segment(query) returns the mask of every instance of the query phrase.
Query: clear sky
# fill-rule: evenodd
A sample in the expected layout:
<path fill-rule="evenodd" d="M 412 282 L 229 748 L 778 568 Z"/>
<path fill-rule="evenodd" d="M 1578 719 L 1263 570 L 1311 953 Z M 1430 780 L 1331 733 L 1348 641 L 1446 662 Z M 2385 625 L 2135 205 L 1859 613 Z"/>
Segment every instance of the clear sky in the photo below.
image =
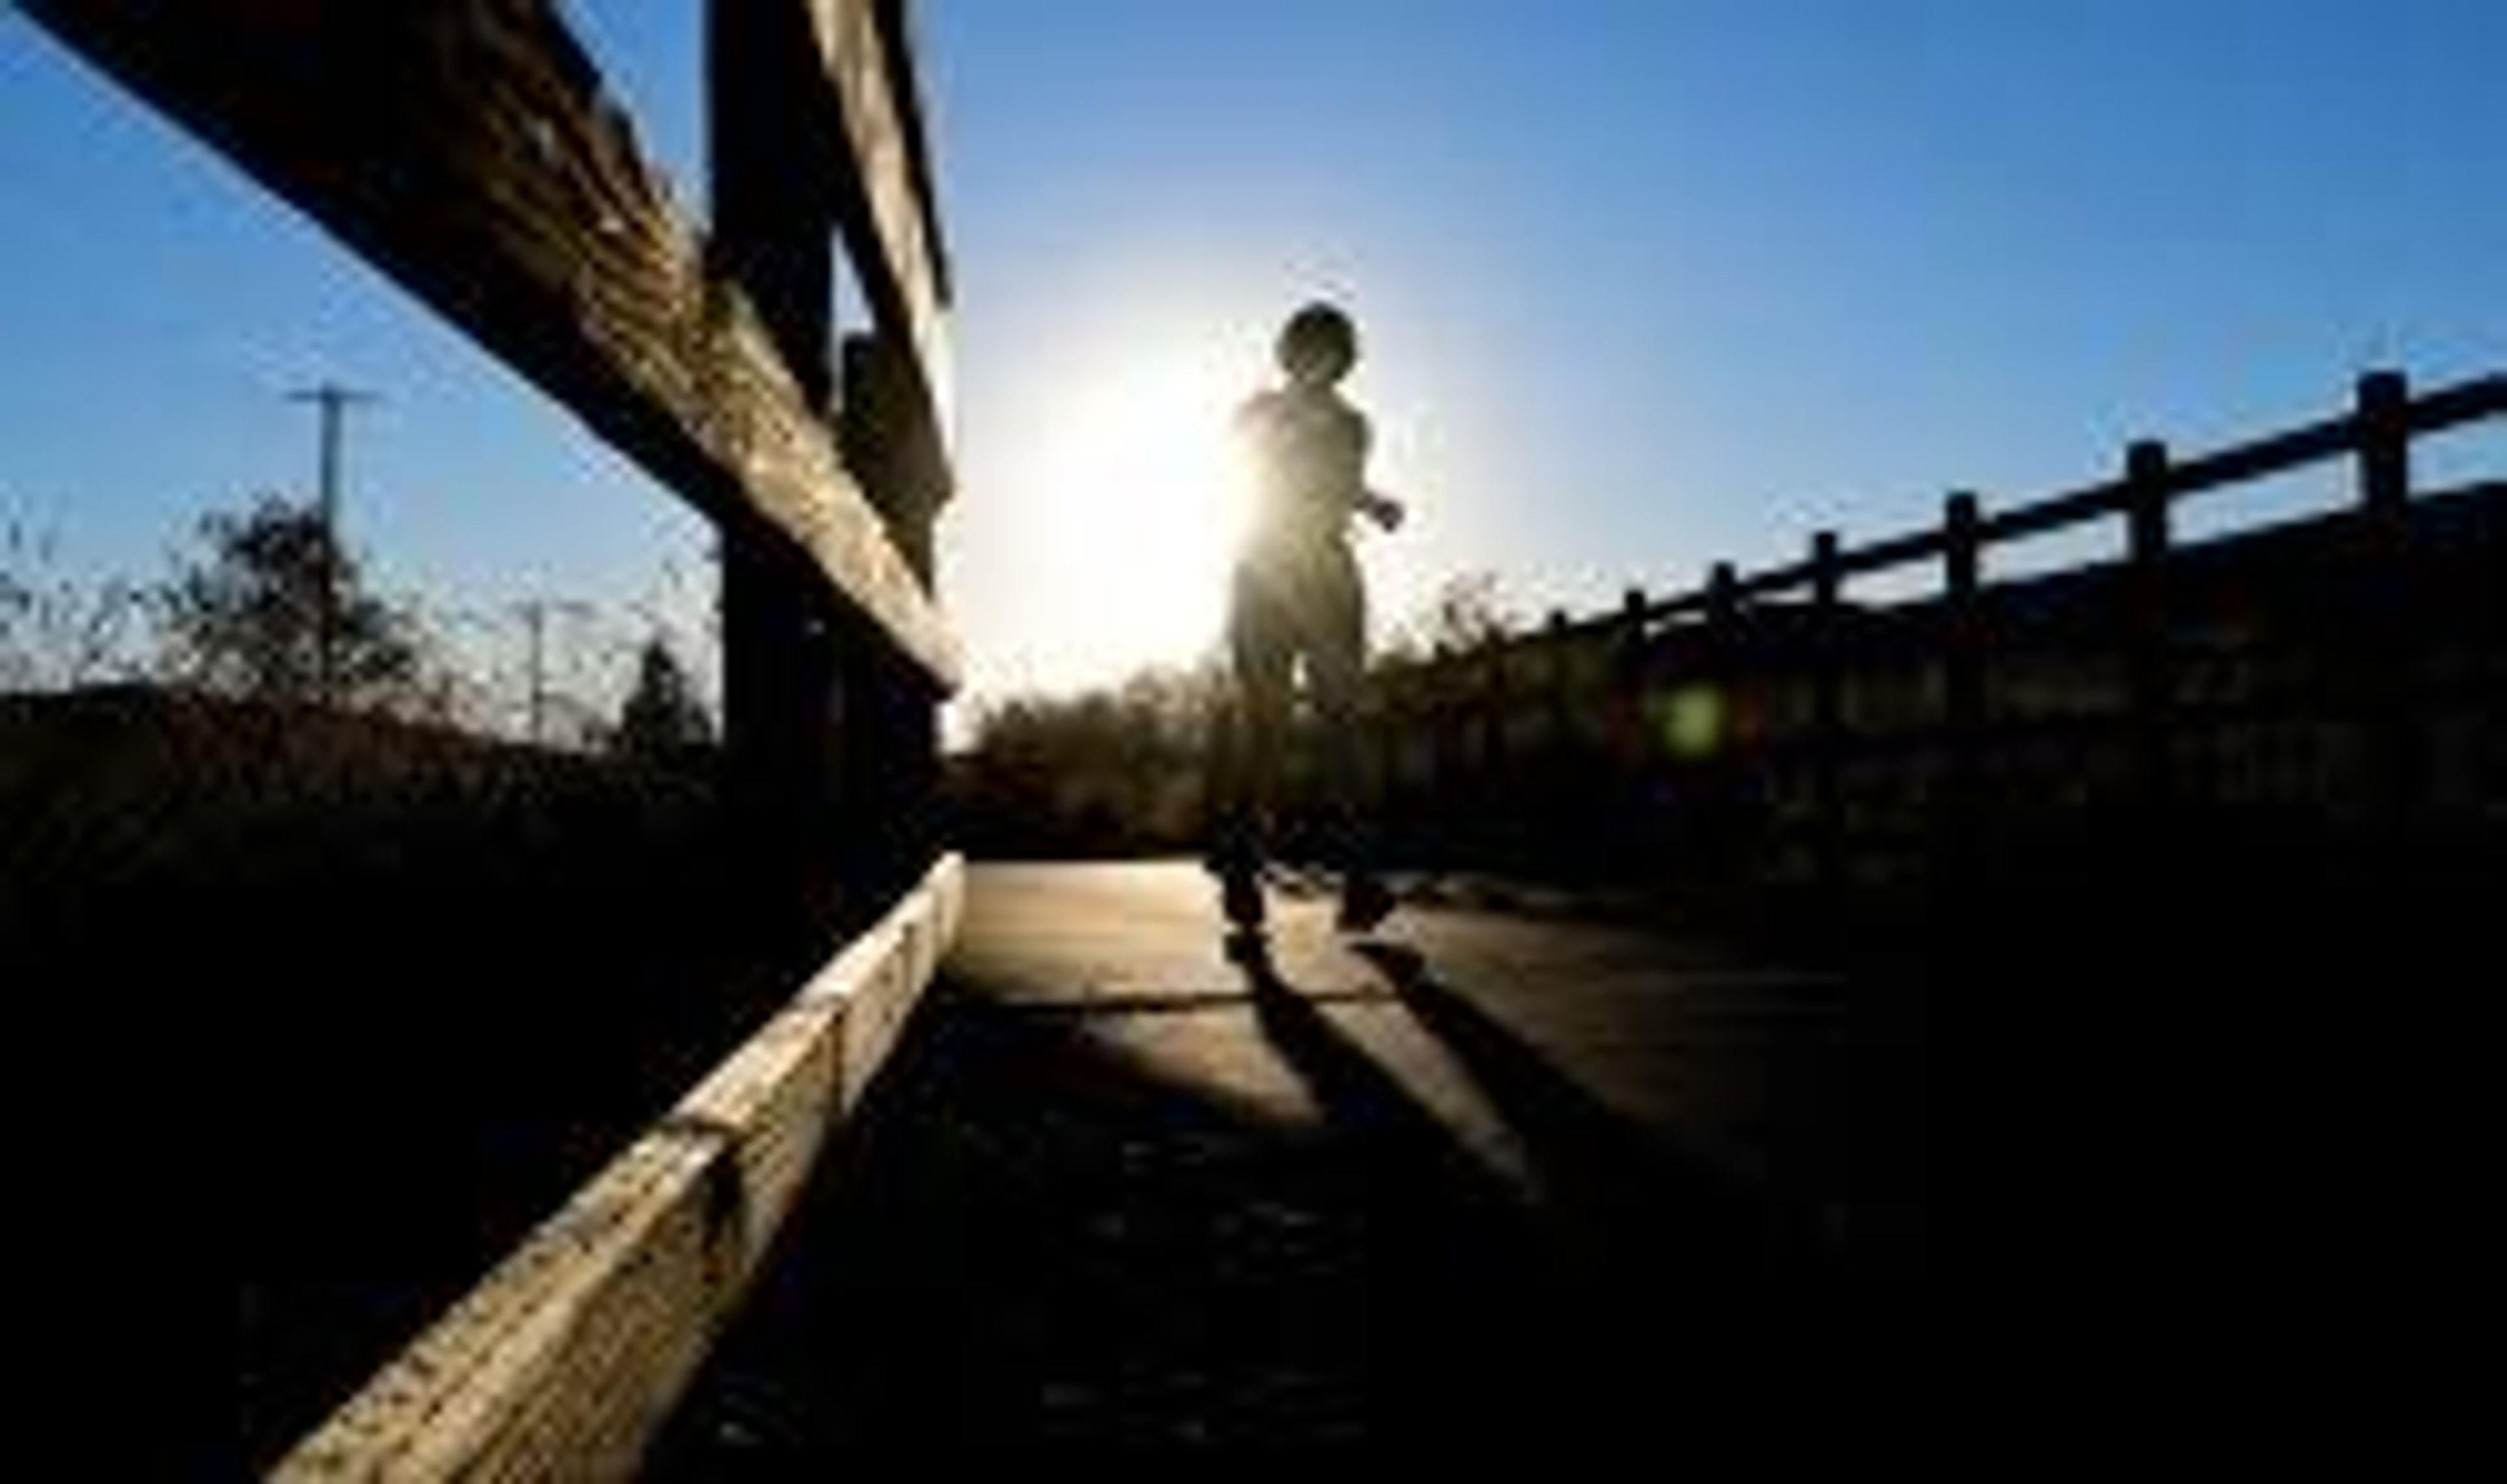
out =
<path fill-rule="evenodd" d="M 1233 400 L 1260 380 L 1278 317 L 1318 292 L 1358 313 L 1369 352 L 1352 391 L 1376 418 L 1379 484 L 1413 502 L 1413 524 L 1366 549 L 1382 614 L 1399 618 L 1449 574 L 1492 569 L 1522 610 L 1608 603 L 1626 583 L 1682 588 L 1710 561 L 1790 558 L 1821 523 L 1876 537 L 1930 518 L 1944 489 L 1977 488 L 1990 506 L 2089 481 L 2141 434 L 2196 447 L 2326 412 L 2367 365 L 2397 365 L 2427 383 L 2507 366 L 2507 7 L 2490 0 L 1280 0 L 929 1 L 919 8 L 945 214 L 957 266 L 963 490 L 945 525 L 945 577 L 980 696 L 1108 679 L 1147 660 L 1188 660 L 1214 637 L 1223 542 L 1194 477 Z M 147 574 L 200 509 L 310 481 L 312 423 L 284 391 L 327 376 L 383 391 L 351 443 L 352 532 L 385 581 L 492 621 L 532 594 L 653 605 L 690 626 L 703 607 L 704 531 L 559 413 L 227 166 L 89 75 L 15 14 L 0 18 L 0 513 L 50 525 L 77 562 Z M 694 0 L 579 0 L 567 6 L 689 202 L 703 201 Z"/>

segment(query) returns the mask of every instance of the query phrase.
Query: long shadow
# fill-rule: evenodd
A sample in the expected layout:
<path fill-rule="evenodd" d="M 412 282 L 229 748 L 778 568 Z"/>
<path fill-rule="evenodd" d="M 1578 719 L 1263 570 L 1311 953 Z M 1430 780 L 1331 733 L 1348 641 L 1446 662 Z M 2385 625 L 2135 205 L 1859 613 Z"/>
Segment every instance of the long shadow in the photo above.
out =
<path fill-rule="evenodd" d="M 1036 1012 L 963 981 L 937 985 L 783 1235 L 765 1278 L 650 1464 L 652 1479 L 803 1476 L 877 1459 L 1028 1444 L 1365 1444 L 1440 1458 L 1494 1446 L 1582 1456 L 1625 1444 L 1689 1452 L 1703 1438 L 1787 1446 L 1835 1416 L 1815 1360 L 1780 1347 L 1781 1366 L 1746 1363 L 1734 1334 L 1764 1322 L 1789 1344 L 1798 1332 L 1730 1295 L 1769 1286 L 1742 1277 L 1741 1242 L 1703 1243 L 1693 1206 L 1609 1190 L 1630 1164 L 1574 1098 L 1519 1064 L 1491 1073 L 1510 1103 L 1548 1107 L 1541 1144 L 1590 1163 L 1588 1212 L 1632 1202 L 1643 1215 L 1553 1225 L 1481 1164 L 1352 1035 L 1345 1013 L 1399 1014 L 1404 1001 L 1489 1068 L 1509 1066 L 1497 1027 L 1475 1029 L 1420 984 L 1352 1013 L 1290 981 L 1256 942 L 1234 955 L 1253 1026 L 1312 1098 L 1309 1118 L 1240 1103 L 1125 1049 L 1125 1013 Z M 1612 1227 L 1611 1261 L 1593 1257 L 1583 1232 Z"/>
<path fill-rule="evenodd" d="M 1256 1022 L 1277 1052 L 1314 1097 L 1330 1133 L 1405 1175 L 1428 1172 L 1463 1186 L 1489 1185 L 1492 1199 L 1501 1199 L 1493 1182 L 1475 1167 L 1453 1136 L 1362 1047 L 1338 1028 L 1318 1007 L 1326 997 L 1286 981 L 1261 936 L 1239 933 L 1227 939 L 1227 958 L 1246 981 Z"/>
<path fill-rule="evenodd" d="M 1228 940 L 1228 957 L 1247 981 L 1257 1025 L 1283 1061 L 1307 1088 L 1322 1114 L 1324 1134 L 1350 1163 L 1370 1230 L 1367 1325 L 1378 1434 L 1438 1441 L 1529 1441 L 1563 1426 L 1589 1432 L 1609 1420 L 1590 1413 L 1581 1388 L 1565 1383 L 1578 1369 L 1560 1349 L 1576 1344 L 1561 1255 L 1519 1196 L 1476 1162 L 1451 1131 L 1317 1006 L 1319 996 L 1285 980 L 1259 935 L 1237 934 Z"/>
<path fill-rule="evenodd" d="M 1637 1407 L 1667 1388 L 1726 1409 L 1827 1412 L 1871 1401 L 1891 1389 L 1871 1373 L 1871 1346 L 1887 1351 L 1905 1337 L 1872 1333 L 1873 1312 L 1803 1213 L 1679 1149 L 1617 1113 L 1508 1027 L 1438 978 L 1423 954 L 1408 946 L 1377 941 L 1355 945 L 1422 1024 L 1444 1044 L 1515 1133 L 1570 1253 L 1583 1328 L 1578 1350 L 1627 1356 L 1631 1362 L 1588 1383 Z"/>
<path fill-rule="evenodd" d="M 1528 1441 L 1560 1411 L 1536 1390 L 1555 1342 L 1542 1251 L 1521 1208 L 1265 960 L 1250 971 L 1248 1004 L 1324 1112 L 1318 1123 L 1245 1106 L 1131 1055 L 1103 1031 L 1124 1014 L 1036 1013 L 957 981 L 936 987 L 782 1237 L 764 1282 L 651 1461 L 651 1478 L 796 1477 L 878 1458 L 1040 1444 L 1463 1444 Z"/>
<path fill-rule="evenodd" d="M 1455 1055 L 1523 1141 L 1550 1206 L 1595 1238 L 1651 1246 L 1669 1237 L 1700 1256 L 1712 1255 L 1730 1270 L 1784 1271 L 1817 1259 L 1807 1234 L 1743 1184 L 1683 1158 L 1608 1106 L 1490 1013 L 1437 978 L 1423 953 L 1407 945 L 1369 940 L 1353 950 L 1382 973 L 1404 1004 Z"/>

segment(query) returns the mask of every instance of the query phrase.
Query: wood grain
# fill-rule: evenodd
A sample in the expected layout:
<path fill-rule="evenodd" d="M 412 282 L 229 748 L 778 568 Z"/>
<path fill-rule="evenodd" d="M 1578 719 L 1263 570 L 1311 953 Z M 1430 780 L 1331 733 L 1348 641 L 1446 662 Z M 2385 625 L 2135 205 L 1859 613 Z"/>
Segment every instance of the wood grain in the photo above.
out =
<path fill-rule="evenodd" d="M 884 920 L 849 946 L 785 1007 L 279 1464 L 275 1480 L 626 1478 L 732 1312 L 826 1140 L 859 1101 L 960 923 L 963 869 L 957 856 L 944 856 Z"/>
<path fill-rule="evenodd" d="M 868 305 L 881 326 L 910 344 L 927 402 L 926 422 L 944 451 L 953 422 L 953 376 L 944 315 L 948 273 L 931 202 L 922 102 L 914 89 L 906 8 L 895 0 L 809 0 L 814 37 L 847 148 L 832 155 L 839 220 Z"/>
<path fill-rule="evenodd" d="M 195 0 L 173 8 L 84 0 L 30 0 L 25 11 L 86 58 L 209 142 L 553 396 L 663 483 L 723 523 L 766 528 L 804 551 L 831 584 L 936 679 L 954 684 L 958 656 L 939 613 L 848 474 L 830 436 L 741 295 L 720 279 L 581 49 L 548 0 Z M 868 180 L 907 179 L 874 103 L 854 105 L 881 155 L 863 167 Z M 918 345 L 937 357 L 936 287 L 926 272 L 898 293 L 920 307 Z M 865 62 L 848 60 L 849 94 L 885 92 Z M 914 244 L 920 222 L 895 219 L 890 205 L 882 228 Z"/>

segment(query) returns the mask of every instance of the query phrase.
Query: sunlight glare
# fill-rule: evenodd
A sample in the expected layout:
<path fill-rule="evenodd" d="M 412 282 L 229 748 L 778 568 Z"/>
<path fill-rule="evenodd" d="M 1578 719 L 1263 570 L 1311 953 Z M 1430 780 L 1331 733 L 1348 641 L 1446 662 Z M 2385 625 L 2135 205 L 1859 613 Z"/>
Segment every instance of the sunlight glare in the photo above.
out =
<path fill-rule="evenodd" d="M 1223 358 L 1183 348 L 1142 345 L 1059 388 L 1036 437 L 1022 497 L 1035 514 L 1021 570 L 1055 616 L 1055 634 L 1038 636 L 1057 683 L 1095 683 L 1117 678 L 1147 664 L 1185 665 L 1206 654 L 1218 637 L 1229 569 L 1247 502 L 1228 426 L 1235 405 L 1251 388 Z"/>

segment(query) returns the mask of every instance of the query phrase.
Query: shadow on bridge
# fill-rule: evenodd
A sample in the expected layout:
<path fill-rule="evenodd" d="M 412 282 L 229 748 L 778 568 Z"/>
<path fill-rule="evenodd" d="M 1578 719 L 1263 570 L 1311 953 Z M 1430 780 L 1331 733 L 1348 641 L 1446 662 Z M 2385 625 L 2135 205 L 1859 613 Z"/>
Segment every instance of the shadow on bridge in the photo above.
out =
<path fill-rule="evenodd" d="M 1525 1145 L 1542 1197 L 1623 1294 L 1629 1285 L 1650 1288 L 1674 1272 L 1714 1276 L 1709 1297 L 1737 1344 L 1782 1346 L 1785 1327 L 1816 1323 L 1819 1311 L 1843 1299 L 1828 1254 L 1806 1216 L 1781 1210 L 1737 1180 L 1679 1153 L 1617 1113 L 1493 1015 L 1439 979 L 1427 955 L 1409 945 L 1370 940 L 1354 950 L 1382 973 L 1413 1015 L 1448 1048 Z M 1691 1306 L 1687 1323 L 1696 1325 L 1699 1312 Z"/>
<path fill-rule="evenodd" d="M 890 1452 L 1006 1443 L 1358 1442 L 1435 1449 L 1658 1440 L 1670 1418 L 1690 1438 L 1802 1428 L 1890 1410 L 1880 1369 L 1855 1354 L 1880 1337 L 1851 1273 L 1763 1192 L 1710 1170 L 1613 1112 L 1503 1022 L 1440 980 L 1421 950 L 1385 943 L 1367 949 L 1369 988 L 1352 993 L 1257 942 L 1237 943 L 1227 972 L 1185 994 L 1058 1002 L 1020 999 L 964 968 L 939 988 L 784 1239 L 763 1287 L 653 1456 L 654 1477 L 781 1476 Z M 1498 1112 L 1528 1157 L 1530 1187 L 1492 1167 L 1379 1042 L 1396 1021 L 1426 1036 Z"/>

